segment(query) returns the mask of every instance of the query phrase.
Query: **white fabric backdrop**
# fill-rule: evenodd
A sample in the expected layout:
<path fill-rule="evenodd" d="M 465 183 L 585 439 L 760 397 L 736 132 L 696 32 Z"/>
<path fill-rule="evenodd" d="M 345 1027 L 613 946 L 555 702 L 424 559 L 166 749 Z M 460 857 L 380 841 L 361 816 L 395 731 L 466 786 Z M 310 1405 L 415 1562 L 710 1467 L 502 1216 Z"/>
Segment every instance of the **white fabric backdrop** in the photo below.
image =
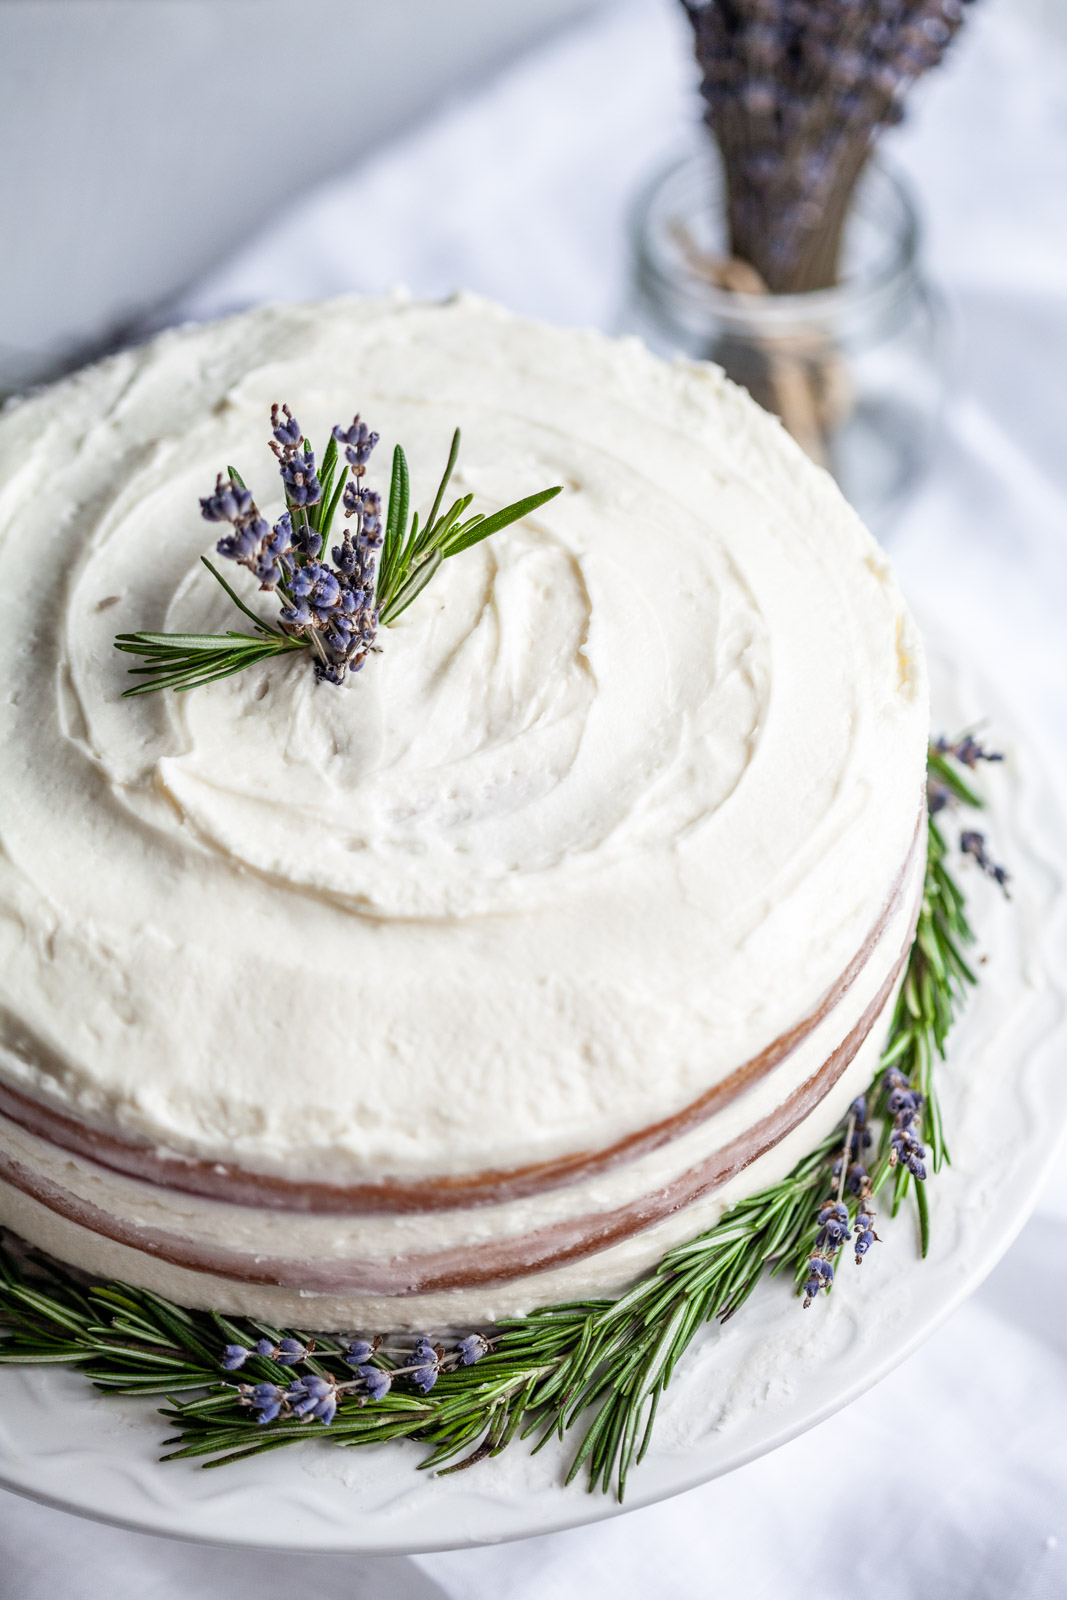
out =
<path fill-rule="evenodd" d="M 93 1525 L 0 1495 L 0 1593 L 4 1600 L 290 1600 L 433 1600 L 589 1600 L 827 1597 L 831 1600 L 1044 1600 L 1067 1594 L 1067 1161 L 1061 1161 L 1036 1216 L 990 1281 L 914 1358 L 843 1414 L 730 1478 L 609 1523 L 513 1545 L 411 1558 L 284 1557 L 195 1548 Z M 962 369 L 937 466 L 891 536 L 892 550 L 907 588 L 993 677 L 1067 796 L 1067 455 L 1063 398 L 1067 382 L 1067 53 L 1011 14 L 1008 0 L 976 6 L 946 68 L 923 85 L 893 149 L 923 201 L 929 269 L 953 302 Z M 421 295 L 469 287 L 551 320 L 613 327 L 624 295 L 626 211 L 636 188 L 684 139 L 697 110 L 685 23 L 670 0 L 618 0 L 467 100 L 420 127 L 262 235 L 186 300 L 182 312 L 204 317 L 266 297 L 311 297 L 402 282 Z"/>

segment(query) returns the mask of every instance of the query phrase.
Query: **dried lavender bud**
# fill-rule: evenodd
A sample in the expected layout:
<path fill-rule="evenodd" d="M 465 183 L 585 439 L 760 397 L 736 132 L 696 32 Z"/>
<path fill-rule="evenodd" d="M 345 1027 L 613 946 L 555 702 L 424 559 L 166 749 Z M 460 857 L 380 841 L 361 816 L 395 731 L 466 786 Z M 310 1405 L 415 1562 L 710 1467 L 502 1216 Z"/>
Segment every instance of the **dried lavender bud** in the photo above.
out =
<path fill-rule="evenodd" d="M 927 797 L 928 809 L 931 816 L 937 814 L 950 804 L 952 796 L 948 788 L 943 784 L 931 779 L 927 785 Z"/>
<path fill-rule="evenodd" d="M 313 452 L 305 451 L 282 457 L 280 469 L 289 505 L 304 508 L 315 504 L 321 499 L 322 490 L 315 468 L 315 457 Z"/>
<path fill-rule="evenodd" d="M 285 1396 L 281 1388 L 273 1383 L 261 1383 L 254 1386 L 246 1398 L 246 1403 L 258 1413 L 257 1420 L 260 1424 L 266 1424 L 276 1419 L 281 1409 Z"/>
<path fill-rule="evenodd" d="M 440 1372 L 440 1360 L 437 1350 L 424 1335 L 417 1340 L 409 1372 L 413 1385 L 424 1394 L 429 1393 L 436 1383 Z"/>
<path fill-rule="evenodd" d="M 825 1288 L 828 1292 L 834 1277 L 833 1265 L 829 1260 L 814 1254 L 808 1262 L 809 1275 L 804 1287 L 804 1309 L 809 1306 L 818 1293 L 820 1288 Z"/>
<path fill-rule="evenodd" d="M 895 1128 L 891 1135 L 889 1160 L 891 1165 L 899 1163 L 907 1167 L 916 1178 L 924 1179 L 926 1175 L 923 1159 L 925 1155 L 925 1148 L 909 1128 Z"/>
<path fill-rule="evenodd" d="M 275 1359 L 283 1365 L 292 1366 L 302 1362 L 308 1356 L 308 1347 L 299 1340 L 287 1337 L 280 1341 Z"/>
<path fill-rule="evenodd" d="M 348 1365 L 357 1368 L 368 1362 L 374 1353 L 377 1341 L 361 1339 L 350 1341 L 343 1355 L 343 1359 Z"/>
<path fill-rule="evenodd" d="M 313 619 L 311 609 L 306 600 L 300 599 L 290 606 L 283 607 L 280 614 L 282 621 L 290 628 L 296 630 L 304 629 L 311 625 Z"/>
<path fill-rule="evenodd" d="M 309 561 L 305 566 L 296 570 L 293 575 L 290 586 L 295 601 L 306 600 L 318 622 L 325 626 L 331 621 L 333 612 L 340 602 L 341 588 L 338 576 L 328 567 L 317 561 Z"/>
<path fill-rule="evenodd" d="M 887 1097 L 887 1111 L 894 1116 L 902 1112 L 916 1112 L 922 1107 L 923 1097 L 912 1090 L 899 1086 L 895 1086 L 890 1091 Z"/>
<path fill-rule="evenodd" d="M 378 433 L 372 432 L 357 414 L 349 428 L 344 430 L 340 425 L 335 425 L 332 431 L 334 440 L 345 446 L 345 456 L 350 465 L 356 469 L 357 475 L 361 476 L 373 450 L 379 440 Z"/>
<path fill-rule="evenodd" d="M 297 1417 L 313 1416 L 327 1424 L 332 1422 L 337 1406 L 337 1390 L 335 1380 L 315 1374 L 310 1374 L 290 1382 L 285 1396 L 293 1415 Z"/>
<path fill-rule="evenodd" d="M 391 1388 L 392 1379 L 390 1373 L 383 1369 L 372 1365 L 365 1365 L 357 1368 L 357 1375 L 363 1382 L 369 1401 L 376 1401 L 384 1398 Z"/>
<path fill-rule="evenodd" d="M 360 556 L 347 537 L 340 547 L 334 547 L 331 553 L 335 565 L 345 576 L 352 576 L 360 566 Z"/>
<path fill-rule="evenodd" d="M 252 494 L 234 480 L 225 477 L 220 473 L 217 477 L 216 487 L 212 494 L 200 500 L 201 514 L 204 520 L 236 522 L 248 515 L 253 509 Z"/>
<path fill-rule="evenodd" d="M 869 1175 L 867 1169 L 857 1160 L 850 1165 L 847 1176 L 847 1187 L 849 1192 L 854 1195 L 860 1195 L 864 1193 L 869 1181 Z"/>
<path fill-rule="evenodd" d="M 815 1241 L 816 1247 L 826 1251 L 828 1255 L 834 1255 L 844 1239 L 848 1237 L 850 1230 L 847 1225 L 831 1220 L 818 1231 Z"/>
<path fill-rule="evenodd" d="M 1007 884 L 1011 877 L 1004 867 L 995 863 L 986 851 L 984 835 L 976 831 L 964 831 L 960 837 L 960 848 L 962 853 L 971 856 L 984 873 L 993 879 L 1004 891 L 1007 898 Z"/>
<path fill-rule="evenodd" d="M 854 1240 L 855 1260 L 857 1265 L 862 1264 L 862 1259 L 873 1243 L 877 1241 L 877 1236 L 871 1229 L 866 1229 Z"/>
<path fill-rule="evenodd" d="M 217 552 L 224 557 L 245 564 L 254 559 L 261 532 L 268 527 L 262 519 L 255 519 L 250 523 L 237 527 L 234 533 L 219 540 L 216 546 Z"/>
<path fill-rule="evenodd" d="M 456 1351 L 463 1366 L 469 1366 L 482 1359 L 489 1352 L 489 1342 L 480 1333 L 473 1333 L 460 1340 L 456 1346 Z"/>
<path fill-rule="evenodd" d="M 381 517 L 381 497 L 375 490 L 364 490 L 362 496 L 362 521 L 364 533 L 374 534 L 378 533 Z"/>
<path fill-rule="evenodd" d="M 988 751 L 970 734 L 963 736 L 955 742 L 951 742 L 943 736 L 936 741 L 935 749 L 939 755 L 952 757 L 971 770 L 975 769 L 979 761 L 1000 762 L 1005 758 L 1001 752 Z"/>
<path fill-rule="evenodd" d="M 275 403 L 271 408 L 271 425 L 274 439 L 284 452 L 295 451 L 301 443 L 303 436 L 300 426 L 287 405 L 279 406 Z"/>

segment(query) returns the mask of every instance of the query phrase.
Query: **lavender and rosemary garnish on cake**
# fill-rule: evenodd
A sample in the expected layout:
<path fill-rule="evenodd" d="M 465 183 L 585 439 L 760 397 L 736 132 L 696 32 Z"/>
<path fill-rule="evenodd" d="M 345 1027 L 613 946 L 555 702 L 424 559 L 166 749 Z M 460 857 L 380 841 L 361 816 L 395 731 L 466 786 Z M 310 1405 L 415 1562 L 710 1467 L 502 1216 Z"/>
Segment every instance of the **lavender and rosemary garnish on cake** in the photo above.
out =
<path fill-rule="evenodd" d="M 130 697 L 168 688 L 185 691 L 226 677 L 277 656 L 308 650 L 317 680 L 339 686 L 363 667 L 370 653 L 380 651 L 379 629 L 395 622 L 431 580 L 442 563 L 537 510 L 561 492 L 562 485 L 540 491 L 491 514 L 468 514 L 474 494 L 463 495 L 441 510 L 457 462 L 461 435 L 457 427 L 431 509 L 420 529 L 418 512 L 409 517 L 410 476 L 403 448 L 395 446 L 387 517 L 383 528 L 381 494 L 362 483 L 379 436 L 356 414 L 349 426 L 334 425 L 321 465 L 287 404 L 271 406 L 271 449 L 278 461 L 287 506 L 273 526 L 262 515 L 241 475 L 233 466 L 218 475 L 214 490 L 199 502 L 204 521 L 231 524 L 233 531 L 217 542 L 216 553 L 250 571 L 262 592 L 275 594 L 282 603 L 277 627 L 269 624 L 242 601 L 205 556 L 203 564 L 255 627 L 255 633 L 233 631 L 220 635 L 137 632 L 117 635 L 115 648 L 142 657 L 147 664 L 129 671 L 145 680 L 126 692 Z M 332 547 L 332 564 L 324 559 L 339 506 L 344 518 L 340 544 Z"/>

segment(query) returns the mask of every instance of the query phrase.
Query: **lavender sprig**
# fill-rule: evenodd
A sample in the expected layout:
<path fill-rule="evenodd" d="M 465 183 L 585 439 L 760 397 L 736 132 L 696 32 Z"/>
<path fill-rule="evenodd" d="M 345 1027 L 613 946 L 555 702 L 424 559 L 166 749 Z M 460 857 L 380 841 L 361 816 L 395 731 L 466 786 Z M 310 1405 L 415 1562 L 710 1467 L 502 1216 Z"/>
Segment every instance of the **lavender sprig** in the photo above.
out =
<path fill-rule="evenodd" d="M 879 130 L 901 120 L 904 97 L 916 79 L 938 64 L 963 20 L 965 0 L 773 0 L 681 0 L 694 30 L 695 51 L 701 68 L 705 123 L 719 146 L 725 175 L 731 253 L 757 271 L 767 289 L 780 293 L 824 288 L 835 281 L 839 242 L 851 192 Z"/>
<path fill-rule="evenodd" d="M 231 631 L 223 635 L 136 633 L 116 635 L 115 648 L 143 659 L 130 673 L 145 680 L 124 693 L 136 696 L 168 687 L 181 692 L 221 679 L 274 656 L 306 650 L 319 680 L 340 686 L 378 650 L 378 628 L 390 626 L 425 587 L 443 561 L 536 510 L 562 491 L 557 485 L 490 514 L 464 518 L 473 496 L 461 497 L 442 515 L 440 508 L 458 456 L 460 431 L 455 431 L 445 472 L 422 531 L 416 513 L 409 524 L 410 479 L 402 447 L 396 446 L 387 518 L 383 528 L 381 496 L 362 482 L 378 437 L 357 414 L 349 426 L 335 425 L 319 468 L 314 450 L 287 404 L 271 407 L 271 449 L 277 458 L 287 507 L 273 527 L 262 516 L 240 474 L 231 466 L 200 504 L 205 521 L 230 523 L 232 530 L 217 542 L 217 554 L 251 571 L 263 592 L 275 592 L 281 604 L 277 627 L 271 626 L 243 603 L 205 557 L 204 564 L 256 630 L 251 634 Z M 340 542 L 331 549 L 332 565 L 324 559 L 336 513 L 343 507 L 345 525 Z"/>

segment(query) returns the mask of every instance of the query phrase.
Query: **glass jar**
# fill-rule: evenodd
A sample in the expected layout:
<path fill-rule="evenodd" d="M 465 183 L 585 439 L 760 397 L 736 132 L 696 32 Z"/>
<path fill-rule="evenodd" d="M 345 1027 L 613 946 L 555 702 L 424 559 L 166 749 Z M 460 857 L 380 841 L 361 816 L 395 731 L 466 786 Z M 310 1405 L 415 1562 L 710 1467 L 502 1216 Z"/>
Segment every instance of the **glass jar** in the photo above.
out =
<path fill-rule="evenodd" d="M 633 214 L 631 290 L 623 319 L 625 330 L 638 333 L 657 353 L 712 359 L 779 416 L 811 456 L 833 472 L 847 497 L 874 530 L 883 530 L 927 466 L 936 437 L 946 389 L 946 339 L 943 307 L 924 282 L 917 265 L 918 222 L 903 182 L 878 161 L 870 161 L 857 186 L 843 238 L 840 283 L 832 288 L 785 296 L 723 288 L 723 277 L 745 270 L 727 261 L 721 172 L 712 146 L 672 164 L 643 192 Z"/>

